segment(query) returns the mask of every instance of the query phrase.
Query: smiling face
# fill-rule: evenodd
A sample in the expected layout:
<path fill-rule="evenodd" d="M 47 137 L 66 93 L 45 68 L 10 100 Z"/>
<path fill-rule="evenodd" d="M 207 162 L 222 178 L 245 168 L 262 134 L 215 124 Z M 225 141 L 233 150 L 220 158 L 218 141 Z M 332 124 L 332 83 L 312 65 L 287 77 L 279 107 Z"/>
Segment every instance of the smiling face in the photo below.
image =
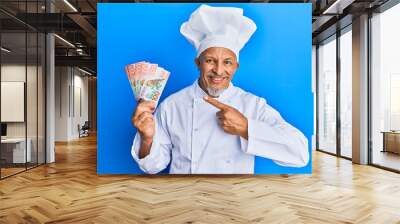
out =
<path fill-rule="evenodd" d="M 195 58 L 195 62 L 200 72 L 200 87 L 205 91 L 212 97 L 218 97 L 229 85 L 239 65 L 237 61 L 235 53 L 230 50 L 226 48 L 218 47 L 212 47 L 202 52 L 199 58 Z"/>

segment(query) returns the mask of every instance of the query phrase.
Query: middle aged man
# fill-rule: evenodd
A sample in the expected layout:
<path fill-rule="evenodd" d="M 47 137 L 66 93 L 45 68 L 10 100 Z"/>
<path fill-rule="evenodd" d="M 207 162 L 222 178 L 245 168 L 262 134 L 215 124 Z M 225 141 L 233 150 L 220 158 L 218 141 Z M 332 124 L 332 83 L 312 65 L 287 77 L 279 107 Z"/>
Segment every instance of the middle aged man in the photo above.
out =
<path fill-rule="evenodd" d="M 135 137 L 132 148 L 132 155 L 144 172 L 153 174 L 165 169 L 171 162 L 170 173 L 177 174 L 218 174 L 222 173 L 233 174 L 249 174 L 254 173 L 254 155 L 271 159 L 276 163 L 283 166 L 301 167 L 306 165 L 309 159 L 308 144 L 307 140 L 301 132 L 283 120 L 279 113 L 267 104 L 265 100 L 234 86 L 231 81 L 238 67 L 239 52 L 256 30 L 256 26 L 252 20 L 243 15 L 243 9 L 230 7 L 211 7 L 203 4 L 191 15 L 190 20 L 181 25 L 181 32 L 197 50 L 197 56 L 195 62 L 200 72 L 200 77 L 191 85 L 166 98 L 161 104 L 153 117 L 154 104 L 144 101 L 139 103 L 132 118 L 132 122 L 138 131 Z"/>

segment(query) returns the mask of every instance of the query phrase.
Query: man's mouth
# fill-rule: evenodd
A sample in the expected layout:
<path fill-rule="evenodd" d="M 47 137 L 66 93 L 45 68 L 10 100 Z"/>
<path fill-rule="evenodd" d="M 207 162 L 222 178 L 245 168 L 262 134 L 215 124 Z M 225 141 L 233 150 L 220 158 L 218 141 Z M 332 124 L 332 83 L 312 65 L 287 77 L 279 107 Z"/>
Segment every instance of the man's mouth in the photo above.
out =
<path fill-rule="evenodd" d="M 215 76 L 209 76 L 209 80 L 210 80 L 212 84 L 216 84 L 217 85 L 223 83 L 226 78 L 227 80 L 227 77 Z"/>

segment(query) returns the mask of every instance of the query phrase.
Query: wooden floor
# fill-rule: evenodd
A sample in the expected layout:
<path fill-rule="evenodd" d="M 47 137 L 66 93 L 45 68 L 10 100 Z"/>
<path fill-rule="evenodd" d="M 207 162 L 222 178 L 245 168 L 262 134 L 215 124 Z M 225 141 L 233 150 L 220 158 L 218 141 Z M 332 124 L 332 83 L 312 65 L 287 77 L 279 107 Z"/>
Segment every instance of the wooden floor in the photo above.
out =
<path fill-rule="evenodd" d="M 2 179 L 4 177 L 10 176 L 12 175 L 26 170 L 26 168 L 25 167 L 21 168 L 19 167 L 17 168 L 1 168 L 1 175 Z"/>
<path fill-rule="evenodd" d="M 400 170 L 400 154 L 396 154 L 391 152 L 382 152 L 378 150 L 377 150 L 373 152 L 373 163 L 379 165 L 386 167 L 388 167 L 396 170 Z"/>
<path fill-rule="evenodd" d="M 83 140 L 64 144 L 56 144 L 56 163 L 39 167 L 0 181 L 0 223 L 174 223 L 374 223 L 400 223 L 400 175 L 373 167 L 354 165 L 351 162 L 318 152 L 313 155 L 313 175 L 273 176 L 240 176 L 139 176 L 131 175 L 109 176 L 97 176 L 96 171 L 96 138 L 90 137 Z"/>

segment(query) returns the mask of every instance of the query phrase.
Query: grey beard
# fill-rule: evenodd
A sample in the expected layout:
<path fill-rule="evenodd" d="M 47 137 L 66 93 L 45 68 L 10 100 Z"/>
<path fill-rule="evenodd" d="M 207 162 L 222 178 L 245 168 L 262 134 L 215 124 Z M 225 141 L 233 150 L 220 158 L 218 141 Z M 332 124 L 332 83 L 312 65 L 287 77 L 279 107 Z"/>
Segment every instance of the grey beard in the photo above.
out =
<path fill-rule="evenodd" d="M 226 90 L 224 89 L 216 89 L 208 87 L 206 88 L 209 95 L 213 97 L 218 97 Z"/>

